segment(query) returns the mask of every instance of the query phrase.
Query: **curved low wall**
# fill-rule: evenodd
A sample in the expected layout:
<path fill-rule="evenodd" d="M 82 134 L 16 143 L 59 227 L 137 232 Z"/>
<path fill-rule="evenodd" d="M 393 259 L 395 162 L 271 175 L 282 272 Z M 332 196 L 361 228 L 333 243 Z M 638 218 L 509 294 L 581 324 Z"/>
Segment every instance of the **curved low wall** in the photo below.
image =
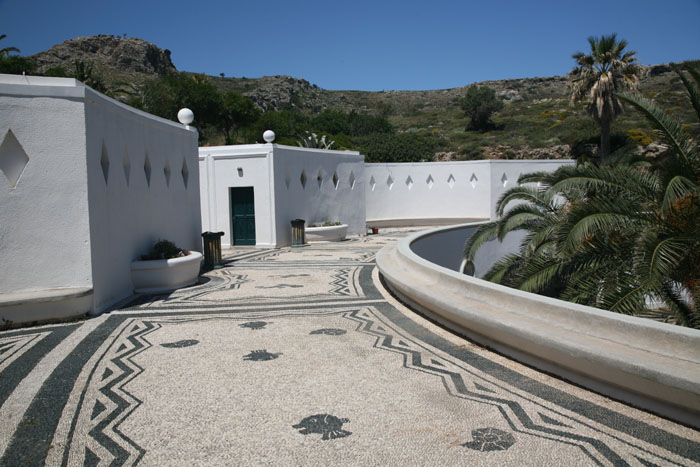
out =
<path fill-rule="evenodd" d="M 464 275 L 428 261 L 415 253 L 411 247 L 426 238 L 439 236 L 441 231 L 448 235 L 465 226 L 418 233 L 383 248 L 377 255 L 377 265 L 389 288 L 406 303 L 454 330 L 478 342 L 513 358 L 615 398 L 652 411 L 695 427 L 700 427 L 700 331 L 618 314 L 523 292 Z"/>

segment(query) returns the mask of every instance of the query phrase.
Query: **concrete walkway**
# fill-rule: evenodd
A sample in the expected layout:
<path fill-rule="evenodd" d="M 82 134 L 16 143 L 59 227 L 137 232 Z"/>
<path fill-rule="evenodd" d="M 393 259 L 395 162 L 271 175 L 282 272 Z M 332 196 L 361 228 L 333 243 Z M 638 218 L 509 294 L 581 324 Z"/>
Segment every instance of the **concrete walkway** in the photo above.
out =
<path fill-rule="evenodd" d="M 88 321 L 0 332 L 0 465 L 17 465 L 429 465 L 695 465 L 700 463 L 700 433 L 590 392 L 508 360 L 449 333 L 404 308 L 382 290 L 373 260 L 377 249 L 407 232 L 384 230 L 380 235 L 338 243 L 265 251 L 249 249 L 231 250 L 226 267 L 206 274 L 204 283 L 167 295 L 139 297 L 128 306 Z"/>

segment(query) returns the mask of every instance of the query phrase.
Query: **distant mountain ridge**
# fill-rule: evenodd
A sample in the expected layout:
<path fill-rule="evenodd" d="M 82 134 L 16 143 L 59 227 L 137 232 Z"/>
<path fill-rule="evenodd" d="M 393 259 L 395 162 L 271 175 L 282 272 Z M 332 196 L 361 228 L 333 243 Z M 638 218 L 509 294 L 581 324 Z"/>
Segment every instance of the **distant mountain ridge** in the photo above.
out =
<path fill-rule="evenodd" d="M 413 132 L 434 137 L 442 141 L 440 151 L 435 154 L 435 160 L 486 158 L 567 158 L 577 145 L 594 135 L 598 128 L 585 113 L 582 105 L 570 106 L 567 76 L 559 76 L 486 81 L 448 89 L 417 91 L 379 91 L 325 90 L 303 79 L 281 75 L 258 78 L 211 76 L 185 72 L 215 85 L 220 92 L 234 91 L 248 97 L 262 110 L 298 110 L 311 114 L 330 109 L 386 116 L 399 133 Z M 43 73 L 55 66 L 70 70 L 76 60 L 91 64 L 107 88 L 142 84 L 145 80 L 178 71 L 171 59 L 171 52 L 141 39 L 106 35 L 70 39 L 43 52 L 27 57 L 36 63 L 38 71 Z M 656 100 L 662 107 L 678 109 L 680 121 L 688 121 L 686 96 L 678 78 L 668 65 L 644 66 L 639 91 L 647 97 Z M 464 131 L 467 122 L 458 101 L 472 84 L 491 87 L 506 104 L 505 109 L 493 116 L 497 131 L 481 133 Z M 628 135 L 645 147 L 655 136 L 645 119 L 631 111 L 617 119 L 613 131 Z M 689 130 L 700 134 L 700 126 L 690 122 Z"/>

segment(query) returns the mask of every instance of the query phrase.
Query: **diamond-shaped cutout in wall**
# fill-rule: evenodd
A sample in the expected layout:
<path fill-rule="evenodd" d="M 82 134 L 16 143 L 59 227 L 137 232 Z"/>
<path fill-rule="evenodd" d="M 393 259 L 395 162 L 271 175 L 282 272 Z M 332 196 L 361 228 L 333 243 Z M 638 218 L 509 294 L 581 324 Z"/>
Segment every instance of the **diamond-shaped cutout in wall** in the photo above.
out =
<path fill-rule="evenodd" d="M 164 169 L 164 174 L 166 181 L 166 186 L 170 187 L 169 186 L 171 171 L 170 164 L 168 159 L 166 156 L 165 160 Z"/>
<path fill-rule="evenodd" d="M 13 189 L 16 187 L 20 177 L 29 161 L 29 157 L 24 150 L 12 131 L 9 129 L 0 146 L 0 169 L 8 180 Z"/>
<path fill-rule="evenodd" d="M 349 183 L 352 191 L 353 190 L 354 190 L 356 179 L 353 171 L 351 171 L 349 178 Z"/>
<path fill-rule="evenodd" d="M 324 177 L 322 170 L 319 170 L 316 177 L 318 186 L 319 188 L 320 189 L 322 185 Z"/>
<path fill-rule="evenodd" d="M 429 174 L 429 175 L 426 180 L 426 184 L 427 184 L 429 189 L 433 189 L 432 188 L 434 184 L 434 178 L 433 180 L 432 175 Z"/>
<path fill-rule="evenodd" d="M 108 182 L 109 171 L 110 163 L 108 153 L 103 142 L 100 163 L 105 181 L 106 185 Z"/>
<path fill-rule="evenodd" d="M 300 176 L 300 181 L 303 188 L 305 188 L 307 180 L 307 177 L 304 170 L 302 170 L 302 172 Z"/>
<path fill-rule="evenodd" d="M 374 191 L 376 186 L 376 182 L 373 176 L 371 176 L 370 181 L 369 180 L 370 184 L 371 191 Z"/>
<path fill-rule="evenodd" d="M 181 173 L 183 180 L 185 188 L 187 189 L 188 185 L 189 171 L 188 167 L 186 163 L 186 159 L 184 157 L 183 159 L 183 163 L 181 169 Z"/>
<path fill-rule="evenodd" d="M 501 178 L 501 182 L 504 188 L 507 184 L 508 183 L 508 179 L 505 173 L 504 172 Z"/>
<path fill-rule="evenodd" d="M 409 175 L 406 180 L 405 182 L 408 189 L 410 191 L 414 183 L 410 175 Z"/>
<path fill-rule="evenodd" d="M 332 181 L 335 188 L 337 189 L 338 187 L 339 179 L 336 172 L 334 172 L 332 177 Z"/>
<path fill-rule="evenodd" d="M 152 169 L 150 159 L 148 153 L 146 153 L 144 165 L 144 172 L 146 177 L 147 183 L 147 184 L 150 188 L 151 175 Z"/>
<path fill-rule="evenodd" d="M 289 171 L 290 170 L 286 169 L 285 174 L 285 179 L 284 177 L 285 184 L 287 189 L 289 189 L 290 183 L 290 178 Z"/>
<path fill-rule="evenodd" d="M 450 188 L 454 188 L 453 187 L 455 183 L 455 179 L 453 175 L 451 173 L 448 178 L 447 182 Z"/>
<path fill-rule="evenodd" d="M 123 161 L 123 168 L 126 181 L 128 187 L 130 180 L 130 176 L 131 164 L 130 159 L 128 153 L 128 148 L 125 148 L 124 156 Z"/>
<path fill-rule="evenodd" d="M 394 180 L 392 176 L 390 174 L 387 179 L 386 183 L 390 191 L 393 188 Z"/>
<path fill-rule="evenodd" d="M 473 189 L 474 188 L 475 188 L 477 184 L 478 180 L 478 179 L 474 173 L 473 173 L 470 178 L 470 183 Z"/>

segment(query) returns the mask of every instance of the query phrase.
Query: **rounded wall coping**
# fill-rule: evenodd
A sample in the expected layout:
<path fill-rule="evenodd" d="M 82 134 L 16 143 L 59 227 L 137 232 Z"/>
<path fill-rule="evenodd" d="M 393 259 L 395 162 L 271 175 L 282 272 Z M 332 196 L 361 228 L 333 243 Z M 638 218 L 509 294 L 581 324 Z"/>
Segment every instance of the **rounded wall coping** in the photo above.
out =
<path fill-rule="evenodd" d="M 446 276 L 449 284 L 461 287 L 474 293 L 473 297 L 488 299 L 497 298 L 509 312 L 545 321 L 581 333 L 625 343 L 644 350 L 651 350 L 668 356 L 686 358 L 700 363 L 700 330 L 675 325 L 608 311 L 523 291 L 459 273 L 430 262 L 414 253 L 410 246 L 419 239 L 437 235 L 444 232 L 482 225 L 482 221 L 433 229 L 416 233 L 399 241 L 397 246 L 401 255 L 427 269 Z M 684 349 L 677 349 L 679 341 L 690 345 Z M 660 339 L 654 342 L 648 341 L 651 337 Z"/>
<path fill-rule="evenodd" d="M 450 328 L 508 356 L 590 388 L 694 426 L 700 426 L 700 331 L 645 319 L 623 315 L 524 292 L 461 274 L 431 263 L 415 254 L 410 247 L 416 240 L 450 230 L 476 226 L 481 223 L 471 223 L 419 232 L 381 249 L 377 255 L 377 265 L 389 288 L 408 304 L 429 315 Z"/>
<path fill-rule="evenodd" d="M 531 164 L 541 164 L 562 163 L 575 164 L 576 160 L 572 159 L 552 159 L 530 160 L 490 160 L 457 161 L 437 162 L 385 162 L 365 163 L 367 168 L 398 167 L 405 167 L 416 166 L 425 167 L 429 166 L 444 167 L 464 165 L 487 165 L 502 164 L 506 165 Z"/>
<path fill-rule="evenodd" d="M 203 257 L 202 253 L 195 251 L 190 251 L 190 254 L 185 256 L 170 259 L 154 260 L 140 260 L 132 261 L 131 266 L 131 270 L 148 270 L 161 269 L 173 267 L 186 263 L 201 261 Z"/>

